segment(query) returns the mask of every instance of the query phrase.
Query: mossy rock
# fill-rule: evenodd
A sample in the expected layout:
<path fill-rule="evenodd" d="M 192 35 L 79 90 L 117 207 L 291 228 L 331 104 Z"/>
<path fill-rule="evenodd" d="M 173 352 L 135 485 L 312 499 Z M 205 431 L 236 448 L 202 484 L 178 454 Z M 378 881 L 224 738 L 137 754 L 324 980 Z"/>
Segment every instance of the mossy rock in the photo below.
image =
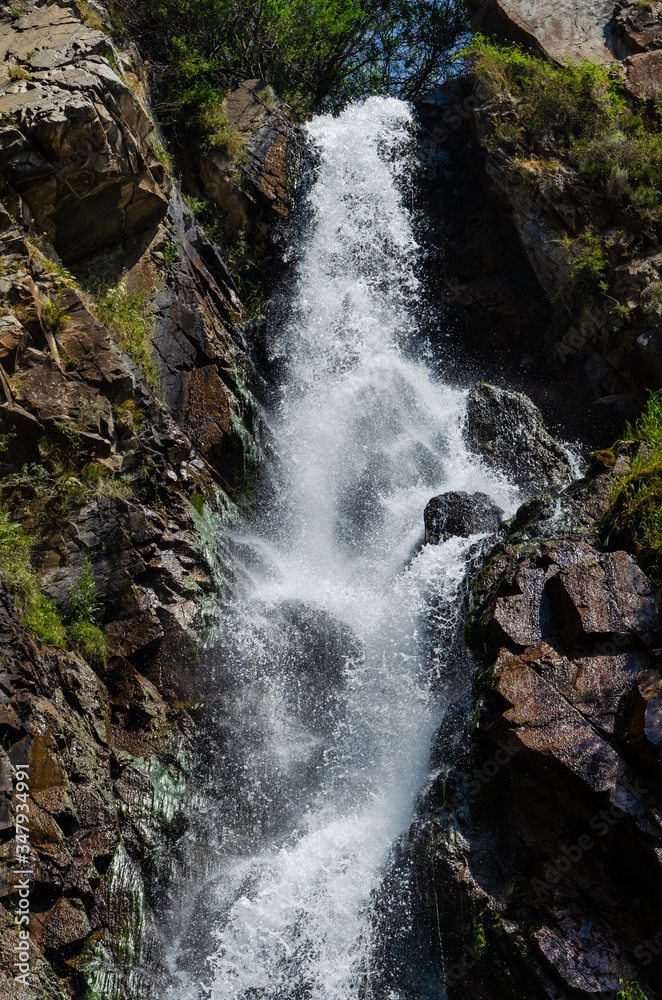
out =
<path fill-rule="evenodd" d="M 588 470 L 588 475 L 594 477 L 603 474 L 612 470 L 616 461 L 615 448 L 596 451 L 590 456 Z"/>

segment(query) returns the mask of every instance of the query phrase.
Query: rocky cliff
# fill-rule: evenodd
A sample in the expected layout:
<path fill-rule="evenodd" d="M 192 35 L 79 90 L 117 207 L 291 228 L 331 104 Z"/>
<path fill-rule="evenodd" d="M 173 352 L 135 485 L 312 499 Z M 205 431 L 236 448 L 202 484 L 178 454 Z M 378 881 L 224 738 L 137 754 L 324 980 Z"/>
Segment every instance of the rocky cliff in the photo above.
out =
<path fill-rule="evenodd" d="M 473 688 L 458 695 L 439 734 L 435 755 L 437 770 L 407 844 L 417 872 L 422 934 L 440 942 L 436 965 L 451 997 L 653 997 L 662 989 L 660 827 L 661 662 L 660 593 L 604 519 L 618 482 L 647 455 L 645 442 L 630 439 L 594 456 L 584 478 L 572 481 L 529 401 L 487 385 L 469 394 L 467 442 L 492 465 L 518 480 L 528 498 L 511 523 L 502 524 L 481 556 L 468 584 L 464 656 L 473 656 Z M 441 190 L 436 209 L 449 230 L 443 277 L 447 313 L 465 333 L 466 353 L 484 363 L 485 335 L 511 363 L 507 377 L 530 390 L 560 424 L 606 443 L 613 422 L 639 410 L 647 389 L 661 389 L 656 294 L 661 237 L 658 213 L 590 183 L 558 134 L 509 129 L 519 114 L 515 92 L 480 75 L 439 90 L 421 109 L 431 142 L 442 144 L 444 181 L 454 184 L 454 199 Z M 631 114 L 649 114 L 659 80 L 660 26 L 658 4 L 549 4 L 490 2 L 474 5 L 474 28 L 523 45 L 559 65 L 590 58 L 623 83 L 625 105 Z M 449 495 L 431 500 L 425 515 L 428 542 L 437 543 L 451 535 L 493 530 L 493 518 L 483 498 Z M 582 238 L 605 250 L 602 292 L 567 301 Z M 597 415 L 592 427 L 581 414 L 592 409 Z"/>
<path fill-rule="evenodd" d="M 193 215 L 202 198 L 217 204 L 256 260 L 268 254 L 271 229 L 289 211 L 288 148 L 292 131 L 286 108 L 262 81 L 250 81 L 228 97 L 226 113 L 246 152 L 238 169 L 224 152 L 192 147 L 182 169 L 191 199 L 184 198 L 151 107 L 148 77 L 139 52 L 113 30 L 105 9 L 94 3 L 29 2 L 0 14 L 0 488 L 9 542 L 3 551 L 0 702 L 0 850 L 3 858 L 0 885 L 0 996 L 13 1000 L 63 996 L 127 997 L 161 995 L 165 943 L 151 911 L 181 870 L 168 851 L 187 826 L 187 779 L 197 761 L 192 716 L 202 692 L 200 598 L 224 585 L 205 524 L 210 514 L 227 519 L 251 495 L 265 441 L 257 396 L 262 386 L 242 331 L 246 316 L 236 264 Z M 30 868 L 30 974 L 17 981 L 19 880 Z M 31 775 L 27 817 L 30 850 L 26 861 L 17 850 L 16 772 L 23 766 Z M 88 618 L 75 621 L 72 607 L 85 591 Z"/>
<path fill-rule="evenodd" d="M 444 293 L 448 308 L 486 312 L 492 318 L 493 332 L 518 367 L 547 369 L 546 380 L 570 382 L 587 403 L 597 403 L 602 425 L 613 414 L 632 417 L 641 407 L 644 391 L 662 387 L 658 295 L 661 231 L 657 197 L 644 198 L 643 189 L 630 186 L 636 142 L 624 121 L 643 122 L 641 134 L 657 134 L 656 89 L 659 85 L 662 24 L 656 4 L 544 4 L 492 2 L 474 5 L 474 27 L 505 42 L 516 41 L 562 68 L 569 61 L 589 60 L 622 88 L 623 118 L 601 131 L 594 128 L 586 105 L 580 113 L 584 121 L 541 116 L 531 125 L 522 127 L 522 100 L 531 100 L 531 91 L 509 87 L 497 66 L 485 66 L 475 79 L 462 78 L 453 88 L 440 88 L 421 109 L 431 137 L 451 156 L 446 165 L 463 205 L 442 196 L 443 216 L 452 227 Z M 596 288 L 578 290 L 577 259 L 586 259 L 594 249 Z M 547 108 L 573 102 L 560 88 Z M 642 165 L 653 164 L 652 146 L 642 147 Z M 477 254 L 466 254 L 467 240 L 477 244 Z M 461 232 L 478 224 L 478 234 Z"/>
<path fill-rule="evenodd" d="M 628 552 L 609 549 L 598 527 L 616 477 L 625 471 L 641 443 L 632 441 L 618 444 L 611 465 L 560 489 L 551 485 L 550 462 L 557 480 L 569 470 L 554 462 L 555 450 L 539 442 L 536 472 L 546 477 L 552 493 L 527 501 L 487 551 L 473 580 L 466 639 L 477 664 L 471 697 L 461 696 L 450 711 L 436 743 L 440 768 L 421 808 L 423 818 L 411 833 L 421 895 L 429 908 L 420 915 L 430 934 L 439 933 L 449 996 L 511 997 L 615 996 L 617 991 L 644 987 L 652 996 L 662 983 L 656 934 L 662 923 L 660 854 L 660 646 L 662 639 L 654 588 Z M 499 391 L 482 389 L 475 392 L 483 409 L 491 404 L 504 420 Z M 484 529 L 482 498 L 474 500 L 477 517 L 459 534 Z M 482 448 L 470 414 L 467 431 L 474 447 Z M 503 452 L 500 467 L 516 475 L 516 464 Z M 531 408 L 526 423 L 535 431 L 541 423 Z"/>

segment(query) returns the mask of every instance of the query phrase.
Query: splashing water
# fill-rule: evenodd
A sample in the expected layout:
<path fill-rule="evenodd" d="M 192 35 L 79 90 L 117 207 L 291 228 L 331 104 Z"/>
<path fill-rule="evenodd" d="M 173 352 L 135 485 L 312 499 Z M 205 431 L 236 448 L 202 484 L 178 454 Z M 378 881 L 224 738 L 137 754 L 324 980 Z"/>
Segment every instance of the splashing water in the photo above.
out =
<path fill-rule="evenodd" d="M 452 616 L 472 540 L 455 538 L 438 546 L 420 546 L 423 510 L 430 497 L 450 489 L 487 492 L 507 511 L 513 510 L 516 492 L 467 453 L 462 437 L 464 393 L 438 382 L 417 354 L 420 255 L 400 183 L 411 169 L 411 111 L 395 99 L 371 98 L 336 117 L 317 117 L 308 128 L 319 157 L 316 179 L 308 196 L 311 222 L 302 242 L 290 319 L 277 344 L 289 367 L 281 403 L 272 428 L 279 457 L 274 515 L 257 536 L 242 541 L 261 555 L 250 570 L 248 591 L 221 623 L 234 684 L 228 695 L 226 756 L 219 760 L 219 774 L 234 768 L 233 794 L 218 809 L 225 857 L 208 888 L 214 940 L 204 995 L 217 1000 L 348 1000 L 369 995 L 373 902 L 394 844 L 411 823 L 416 797 L 427 776 L 430 743 L 443 713 L 443 648 L 433 649 L 421 623 L 432 603 L 440 623 Z M 200 996 L 190 981 L 177 995 Z"/>

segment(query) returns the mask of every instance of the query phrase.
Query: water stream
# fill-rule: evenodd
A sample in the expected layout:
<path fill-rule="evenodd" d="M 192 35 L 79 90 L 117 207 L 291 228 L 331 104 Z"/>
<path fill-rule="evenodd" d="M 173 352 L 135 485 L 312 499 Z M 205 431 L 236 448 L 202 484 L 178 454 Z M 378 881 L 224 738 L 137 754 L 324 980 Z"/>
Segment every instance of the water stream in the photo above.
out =
<path fill-rule="evenodd" d="M 274 349 L 287 360 L 280 407 L 270 420 L 278 457 L 272 516 L 234 541 L 245 557 L 243 590 L 218 620 L 217 682 L 225 691 L 215 766 L 223 792 L 213 818 L 218 854 L 189 910 L 190 925 L 173 960 L 180 970 L 177 996 L 218 1000 L 349 1000 L 372 994 L 374 906 L 394 845 L 412 822 L 416 799 L 428 776 L 430 745 L 445 709 L 445 622 L 452 619 L 472 540 L 454 538 L 438 546 L 422 545 L 422 513 L 429 498 L 448 489 L 487 492 L 509 513 L 515 507 L 516 492 L 469 455 L 462 440 L 464 392 L 440 382 L 425 362 L 418 327 L 424 306 L 419 277 L 422 257 L 407 204 L 405 178 L 412 172 L 411 110 L 395 99 L 371 98 L 335 116 L 317 117 L 307 128 L 317 155 L 316 175 L 308 193 L 308 222 L 301 235 L 289 319 L 274 341 Z M 188 950 L 204 931 L 206 958 L 205 975 L 189 971 Z"/>

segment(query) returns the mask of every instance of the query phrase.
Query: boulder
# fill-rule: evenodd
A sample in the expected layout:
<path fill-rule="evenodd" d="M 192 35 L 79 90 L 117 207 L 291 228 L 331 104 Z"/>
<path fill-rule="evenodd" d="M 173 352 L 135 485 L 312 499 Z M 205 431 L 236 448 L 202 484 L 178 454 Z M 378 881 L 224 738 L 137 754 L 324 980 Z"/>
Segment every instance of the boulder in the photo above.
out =
<path fill-rule="evenodd" d="M 535 49 L 563 66 L 569 61 L 591 60 L 595 62 L 608 63 L 628 53 L 625 41 L 612 33 L 611 22 L 617 3 L 613 0 L 602 0 L 596 3 L 591 0 L 560 0 L 552 6 L 542 0 L 472 0 L 468 5 L 473 15 L 472 29 L 487 35 L 496 34 Z"/>
<path fill-rule="evenodd" d="M 426 507 L 424 515 L 427 543 L 436 544 L 453 536 L 467 537 L 479 533 L 492 533 L 497 529 L 502 517 L 501 509 L 485 494 L 479 492 L 472 494 L 460 491 L 446 493 L 431 499 Z"/>
<path fill-rule="evenodd" d="M 551 489 L 560 490 L 573 479 L 572 468 L 567 453 L 546 430 L 541 413 L 529 398 L 521 393 L 504 390 L 485 383 L 471 390 L 468 397 L 464 438 L 469 448 L 480 454 L 487 465 L 505 475 L 530 494 L 543 493 Z"/>

